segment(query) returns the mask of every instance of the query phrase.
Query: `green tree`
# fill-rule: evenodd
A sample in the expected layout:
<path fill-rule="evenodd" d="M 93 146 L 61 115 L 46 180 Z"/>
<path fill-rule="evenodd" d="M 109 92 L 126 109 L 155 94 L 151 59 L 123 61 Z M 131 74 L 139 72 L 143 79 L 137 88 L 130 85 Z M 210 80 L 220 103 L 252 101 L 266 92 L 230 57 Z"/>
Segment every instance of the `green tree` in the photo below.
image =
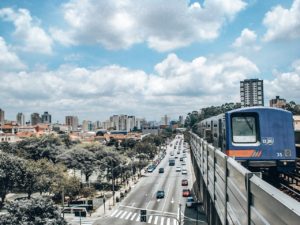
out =
<path fill-rule="evenodd" d="M 9 154 L 0 152 L 0 195 L 1 199 L 0 204 L 0 208 L 2 208 L 6 197 L 7 193 L 11 191 L 19 185 L 20 180 L 22 177 L 22 173 L 24 166 L 25 161 L 24 160 Z"/>
<path fill-rule="evenodd" d="M 97 165 L 97 162 L 94 153 L 86 149 L 79 145 L 78 145 L 58 156 L 58 160 L 67 166 L 67 168 L 80 170 L 85 176 L 86 182 L 88 182 L 90 176 L 91 176 Z"/>
<path fill-rule="evenodd" d="M 22 200 L 13 202 L 8 204 L 6 208 L 7 208 L 8 214 L 0 216 L 0 224 L 5 225 L 25 225 L 23 224 L 30 225 L 67 225 L 66 221 L 61 217 L 58 208 L 53 204 L 51 200 L 47 199 L 39 198 L 38 199 Z"/>

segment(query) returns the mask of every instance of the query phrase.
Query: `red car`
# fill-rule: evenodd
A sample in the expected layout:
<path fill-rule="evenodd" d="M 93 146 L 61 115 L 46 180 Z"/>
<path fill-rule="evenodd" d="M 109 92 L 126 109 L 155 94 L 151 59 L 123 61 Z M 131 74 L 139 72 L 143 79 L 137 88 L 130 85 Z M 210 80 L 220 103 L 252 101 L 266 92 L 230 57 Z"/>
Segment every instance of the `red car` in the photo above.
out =
<path fill-rule="evenodd" d="M 189 189 L 183 189 L 182 196 L 185 197 L 189 197 L 190 195 L 191 194 Z"/>
<path fill-rule="evenodd" d="M 181 185 L 184 186 L 188 186 L 188 180 L 186 179 L 182 179 Z"/>

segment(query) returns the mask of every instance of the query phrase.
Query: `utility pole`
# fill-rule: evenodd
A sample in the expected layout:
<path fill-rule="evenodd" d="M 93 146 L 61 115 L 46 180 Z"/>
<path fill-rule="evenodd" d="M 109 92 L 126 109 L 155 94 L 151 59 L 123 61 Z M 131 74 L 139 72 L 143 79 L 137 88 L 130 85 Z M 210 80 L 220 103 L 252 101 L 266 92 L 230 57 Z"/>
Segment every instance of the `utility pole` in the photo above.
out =
<path fill-rule="evenodd" d="M 115 190 L 114 179 L 113 166 L 113 162 L 111 159 L 111 166 L 112 180 L 112 184 L 113 198 L 113 207 L 115 204 Z"/>
<path fill-rule="evenodd" d="M 179 203 L 179 225 L 181 225 L 181 203 Z"/>
<path fill-rule="evenodd" d="M 63 185 L 62 194 L 62 205 L 63 219 L 64 217 L 64 187 Z"/>

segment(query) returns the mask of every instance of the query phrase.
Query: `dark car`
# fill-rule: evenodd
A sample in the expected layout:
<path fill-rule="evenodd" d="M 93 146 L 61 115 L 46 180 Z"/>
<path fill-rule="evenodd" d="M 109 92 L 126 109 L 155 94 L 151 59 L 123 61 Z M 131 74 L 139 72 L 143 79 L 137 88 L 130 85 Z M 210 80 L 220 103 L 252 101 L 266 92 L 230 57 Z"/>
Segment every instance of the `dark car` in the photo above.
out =
<path fill-rule="evenodd" d="M 159 168 L 159 173 L 164 173 L 164 168 Z"/>
<path fill-rule="evenodd" d="M 157 190 L 156 197 L 158 199 L 164 198 L 165 194 L 163 190 L 159 190 L 158 192 Z"/>
<path fill-rule="evenodd" d="M 189 189 L 183 189 L 182 196 L 185 197 L 189 197 L 191 194 Z"/>
<path fill-rule="evenodd" d="M 186 179 L 182 179 L 181 185 L 184 186 L 188 186 L 188 180 Z"/>

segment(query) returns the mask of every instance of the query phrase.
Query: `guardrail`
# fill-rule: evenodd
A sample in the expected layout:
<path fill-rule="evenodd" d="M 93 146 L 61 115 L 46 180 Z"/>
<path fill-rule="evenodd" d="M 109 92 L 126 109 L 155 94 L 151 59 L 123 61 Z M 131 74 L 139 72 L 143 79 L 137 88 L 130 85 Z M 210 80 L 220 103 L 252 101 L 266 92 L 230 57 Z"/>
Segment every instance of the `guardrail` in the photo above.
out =
<path fill-rule="evenodd" d="M 256 173 L 252 173 L 232 158 L 227 156 L 222 152 L 212 146 L 191 131 L 190 136 L 190 142 L 192 151 L 201 174 L 214 206 L 220 222 L 225 225 L 230 224 L 248 225 L 253 224 L 275 224 L 298 225 L 300 222 L 300 203 L 284 193 L 280 191 L 263 180 Z"/>

